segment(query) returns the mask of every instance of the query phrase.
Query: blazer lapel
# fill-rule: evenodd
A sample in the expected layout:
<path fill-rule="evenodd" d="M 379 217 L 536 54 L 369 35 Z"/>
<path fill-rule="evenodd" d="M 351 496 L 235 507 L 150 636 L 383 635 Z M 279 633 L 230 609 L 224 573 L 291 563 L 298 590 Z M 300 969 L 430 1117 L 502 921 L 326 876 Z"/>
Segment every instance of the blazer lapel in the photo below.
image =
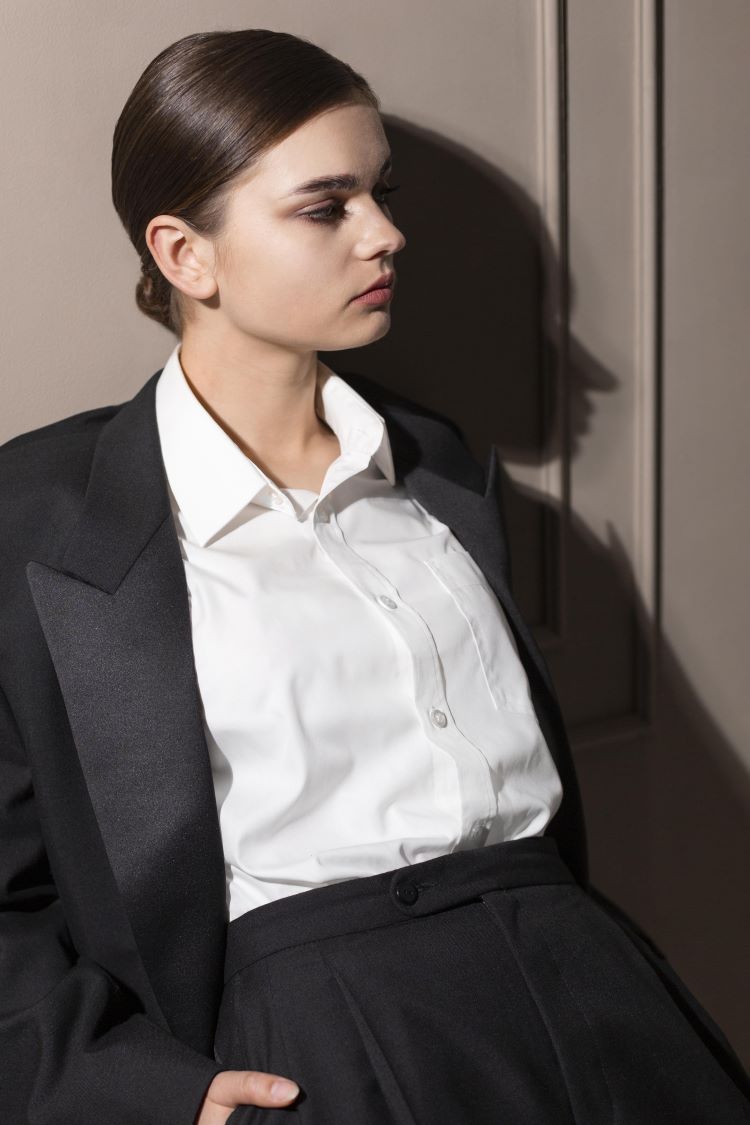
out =
<path fill-rule="evenodd" d="M 188 595 L 179 545 L 173 524 L 155 420 L 154 391 L 158 372 L 102 429 L 93 461 L 82 516 L 60 560 L 28 562 L 27 577 L 62 691 L 74 739 L 109 861 L 129 916 L 138 948 L 166 1021 L 177 1036 L 198 1049 L 210 1049 L 214 1015 L 221 995 L 223 947 L 227 921 L 223 852 L 193 657 Z"/>
<path fill-rule="evenodd" d="M 222 988 L 223 957 L 228 917 L 223 850 L 194 662 L 188 593 L 182 558 L 171 511 L 156 422 L 154 392 L 160 370 L 102 427 L 91 468 L 82 515 L 61 556 L 27 563 L 27 577 L 65 701 L 70 725 L 107 854 L 146 970 L 169 1028 L 187 1043 L 209 1054 Z M 575 838 L 582 830 L 576 783 L 550 679 L 544 661 L 509 592 L 506 536 L 502 520 L 496 449 L 493 445 L 486 475 L 457 436 L 429 416 L 382 399 L 373 384 L 344 375 L 385 417 L 397 475 L 409 494 L 452 530 L 481 568 L 501 602 L 516 635 L 543 730 L 562 775 L 566 795 L 557 818 Z"/>

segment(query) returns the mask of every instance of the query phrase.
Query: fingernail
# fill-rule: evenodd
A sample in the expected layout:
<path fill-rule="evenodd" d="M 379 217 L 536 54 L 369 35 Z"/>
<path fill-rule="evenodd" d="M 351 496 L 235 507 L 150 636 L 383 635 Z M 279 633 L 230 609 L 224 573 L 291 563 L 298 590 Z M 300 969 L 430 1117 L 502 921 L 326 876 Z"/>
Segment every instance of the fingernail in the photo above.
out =
<path fill-rule="evenodd" d="M 271 1093 L 272 1097 L 286 1100 L 296 1095 L 299 1091 L 298 1085 L 292 1081 L 284 1079 L 273 1081 L 271 1088 Z"/>

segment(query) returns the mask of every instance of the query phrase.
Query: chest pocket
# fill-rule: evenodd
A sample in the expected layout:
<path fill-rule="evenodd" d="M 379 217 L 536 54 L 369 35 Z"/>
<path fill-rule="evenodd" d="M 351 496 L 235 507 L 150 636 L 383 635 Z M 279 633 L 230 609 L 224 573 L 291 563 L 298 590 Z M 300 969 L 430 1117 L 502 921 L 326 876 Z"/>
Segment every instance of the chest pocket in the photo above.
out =
<path fill-rule="evenodd" d="M 525 714 L 534 714 L 528 682 L 509 623 L 501 605 L 479 567 L 469 553 L 449 545 L 447 552 L 422 560 L 434 577 L 453 599 L 468 625 L 483 675 L 495 707 Z"/>

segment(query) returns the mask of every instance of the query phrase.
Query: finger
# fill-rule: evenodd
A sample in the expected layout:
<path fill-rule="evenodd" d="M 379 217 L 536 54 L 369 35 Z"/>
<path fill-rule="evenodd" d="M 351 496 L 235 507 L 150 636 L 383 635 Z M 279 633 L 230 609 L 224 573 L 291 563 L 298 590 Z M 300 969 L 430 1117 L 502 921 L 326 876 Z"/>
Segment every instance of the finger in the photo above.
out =
<path fill-rule="evenodd" d="M 300 1091 L 296 1083 L 282 1076 L 258 1071 L 228 1071 L 218 1072 L 213 1081 L 209 1094 L 210 1098 L 219 1105 L 235 1107 L 240 1104 L 248 1104 L 262 1106 L 273 1106 L 290 1102 Z"/>

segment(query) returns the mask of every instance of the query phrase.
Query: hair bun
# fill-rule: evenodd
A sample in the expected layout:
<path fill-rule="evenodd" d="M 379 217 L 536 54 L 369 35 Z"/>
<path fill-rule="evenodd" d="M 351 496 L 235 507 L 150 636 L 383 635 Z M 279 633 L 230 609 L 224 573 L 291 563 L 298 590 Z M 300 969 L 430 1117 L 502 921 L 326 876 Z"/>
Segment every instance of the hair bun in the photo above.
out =
<path fill-rule="evenodd" d="M 153 261 L 141 261 L 141 276 L 136 285 L 135 293 L 137 306 L 143 313 L 170 330 L 174 330 L 171 318 L 171 286 Z"/>

